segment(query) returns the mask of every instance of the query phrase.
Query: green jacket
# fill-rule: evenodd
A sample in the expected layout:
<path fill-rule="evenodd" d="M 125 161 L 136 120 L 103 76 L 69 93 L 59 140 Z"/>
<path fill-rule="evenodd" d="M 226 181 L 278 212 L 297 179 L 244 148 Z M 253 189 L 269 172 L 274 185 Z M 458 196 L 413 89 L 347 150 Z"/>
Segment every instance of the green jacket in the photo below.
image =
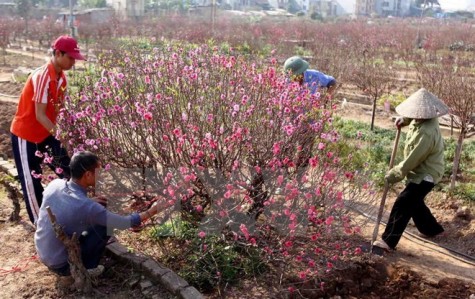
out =
<path fill-rule="evenodd" d="M 406 136 L 404 155 L 405 159 L 389 171 L 386 177 L 389 183 L 394 183 L 403 180 L 406 176 L 408 181 L 419 184 L 427 175 L 431 176 L 434 183 L 438 183 L 442 178 L 444 171 L 444 145 L 439 126 L 438 117 L 420 122 L 415 121 L 417 120 L 412 120 L 409 125 L 409 130 Z"/>

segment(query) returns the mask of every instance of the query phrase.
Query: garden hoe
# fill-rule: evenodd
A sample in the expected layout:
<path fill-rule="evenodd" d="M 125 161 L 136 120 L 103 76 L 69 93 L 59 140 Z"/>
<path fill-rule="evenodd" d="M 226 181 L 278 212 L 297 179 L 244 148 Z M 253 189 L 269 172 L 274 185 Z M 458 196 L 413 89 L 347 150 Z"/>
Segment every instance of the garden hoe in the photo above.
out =
<path fill-rule="evenodd" d="M 374 247 L 373 244 L 376 240 L 378 235 L 379 230 L 379 226 L 381 221 L 384 209 L 386 198 L 389 190 L 390 184 L 385 179 L 384 191 L 381 200 L 377 217 L 370 245 L 368 246 L 363 246 L 363 250 L 371 252 L 378 255 L 383 255 L 384 249 L 378 247 Z M 401 130 L 402 128 L 398 127 L 391 156 L 389 165 L 389 169 L 393 168 L 397 151 Z"/>

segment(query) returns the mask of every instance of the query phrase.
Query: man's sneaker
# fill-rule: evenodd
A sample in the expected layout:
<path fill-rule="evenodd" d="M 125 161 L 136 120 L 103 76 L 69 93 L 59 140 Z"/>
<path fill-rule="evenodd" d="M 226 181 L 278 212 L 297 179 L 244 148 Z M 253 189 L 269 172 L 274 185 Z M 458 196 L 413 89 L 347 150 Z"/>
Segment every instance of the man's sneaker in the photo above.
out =
<path fill-rule="evenodd" d="M 381 248 L 387 251 L 390 251 L 391 249 L 387 243 L 385 241 L 381 240 L 378 240 L 374 242 L 373 245 L 374 246 Z"/>
<path fill-rule="evenodd" d="M 91 278 L 92 277 L 97 277 L 103 273 L 105 268 L 104 267 L 103 265 L 99 265 L 95 268 L 89 269 L 87 269 L 87 271 Z"/>

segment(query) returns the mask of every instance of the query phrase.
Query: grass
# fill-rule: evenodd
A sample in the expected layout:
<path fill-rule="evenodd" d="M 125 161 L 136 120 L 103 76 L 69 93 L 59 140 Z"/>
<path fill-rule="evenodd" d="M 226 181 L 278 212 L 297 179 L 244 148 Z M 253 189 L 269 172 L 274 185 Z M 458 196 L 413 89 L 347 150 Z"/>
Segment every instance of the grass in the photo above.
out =
<path fill-rule="evenodd" d="M 372 132 L 368 123 L 350 120 L 336 119 L 335 126 L 343 138 L 338 145 L 341 153 L 352 152 L 354 156 L 351 167 L 358 169 L 364 167 L 365 163 L 371 165 L 372 173 L 371 179 L 380 185 L 384 183 L 383 178 L 388 166 L 396 131 L 377 127 Z M 472 183 L 475 178 L 475 141 L 468 141 L 466 140 L 463 145 L 462 153 L 460 161 L 459 171 L 463 176 L 463 180 L 459 180 L 455 189 L 451 194 L 457 198 L 470 202 L 475 201 L 475 184 Z M 447 192 L 451 174 L 456 145 L 456 140 L 452 138 L 445 138 L 445 166 L 444 177 L 438 188 Z M 405 133 L 401 133 L 400 142 L 398 146 L 398 154 L 396 158 L 395 164 L 401 161 L 404 148 Z"/>

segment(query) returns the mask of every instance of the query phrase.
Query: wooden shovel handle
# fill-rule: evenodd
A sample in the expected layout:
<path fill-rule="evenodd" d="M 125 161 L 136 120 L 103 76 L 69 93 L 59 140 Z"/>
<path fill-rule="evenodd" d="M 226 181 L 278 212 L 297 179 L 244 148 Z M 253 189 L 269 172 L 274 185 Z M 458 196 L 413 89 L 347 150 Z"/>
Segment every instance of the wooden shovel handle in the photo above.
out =
<path fill-rule="evenodd" d="M 381 200 L 380 206 L 379 208 L 375 226 L 373 232 L 371 244 L 371 249 L 372 247 L 374 242 L 375 242 L 379 232 L 379 227 L 382 217 L 384 209 L 386 199 L 389 189 L 389 184 L 385 179 L 385 182 L 383 194 Z M 389 169 L 393 168 L 396 155 L 400 136 L 401 130 L 399 127 L 398 128 L 392 151 L 389 165 Z"/>

